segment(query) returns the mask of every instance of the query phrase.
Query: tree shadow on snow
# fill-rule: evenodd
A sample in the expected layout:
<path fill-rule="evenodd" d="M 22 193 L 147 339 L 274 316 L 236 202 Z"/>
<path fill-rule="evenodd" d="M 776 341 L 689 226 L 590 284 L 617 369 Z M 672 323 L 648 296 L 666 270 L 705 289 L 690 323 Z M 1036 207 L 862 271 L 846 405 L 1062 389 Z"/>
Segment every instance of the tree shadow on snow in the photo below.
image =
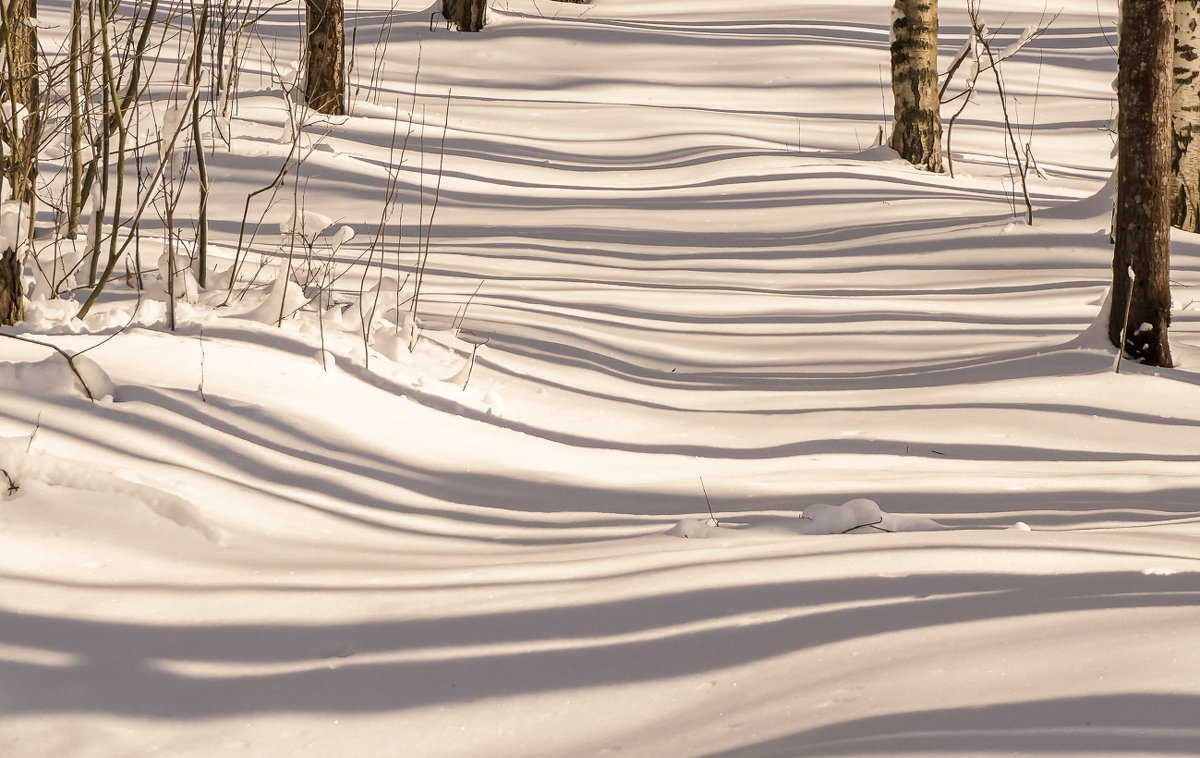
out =
<path fill-rule="evenodd" d="M 1200 599 L 1193 574 L 1148 575 L 1137 572 L 1103 572 L 1076 575 L 942 574 L 821 580 L 800 579 L 743 586 L 681 590 L 620 600 L 502 612 L 459 608 L 438 618 L 341 624 L 237 624 L 191 626 L 85 621 L 26 613 L 0 612 L 0 642 L 54 655 L 55 663 L 0 661 L 0 709 L 7 713 L 104 713 L 134 717 L 188 719 L 280 712 L 366 713 L 597 687 L 616 687 L 722 670 L 837 643 L 914 630 L 948 629 L 967 622 L 1042 618 L 1041 625 L 1052 635 L 1057 614 L 1069 612 L 1195 608 Z M 942 723 L 942 735 L 912 734 L 913 744 L 947 750 L 978 730 L 1023 720 L 1029 713 L 964 709 L 961 732 Z M 1102 701 L 1097 720 L 1194 731 L 1195 696 L 1182 700 L 1148 718 L 1133 709 L 1118 719 Z M 867 744 L 883 751 L 883 737 L 904 721 L 886 718 L 799 735 L 788 745 L 830 743 L 866 733 Z M 1063 711 L 1044 709 L 1042 727 L 1065 726 L 1091 712 L 1084 701 Z M 1010 639 L 1003 655 L 1022 656 L 1022 639 Z M 913 717 L 932 726 L 936 714 Z"/>
<path fill-rule="evenodd" d="M 905 711 L 837 723 L 729 750 L 707 754 L 706 758 L 815 758 L 819 756 L 974 755 L 985 753 L 999 755 L 1032 754 L 1065 755 L 1085 752 L 1096 755 L 1130 754 L 1139 756 L 1192 754 L 1200 742 L 1200 732 L 1193 715 L 1200 711 L 1200 695 L 1146 692 L 1057 698 L 919 711 Z"/>

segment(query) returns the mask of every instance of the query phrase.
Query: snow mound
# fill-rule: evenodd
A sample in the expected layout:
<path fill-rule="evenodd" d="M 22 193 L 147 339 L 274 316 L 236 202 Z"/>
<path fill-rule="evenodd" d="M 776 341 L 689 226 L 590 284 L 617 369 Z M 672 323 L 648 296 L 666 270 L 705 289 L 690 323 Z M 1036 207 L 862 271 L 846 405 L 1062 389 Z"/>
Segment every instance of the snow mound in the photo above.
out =
<path fill-rule="evenodd" d="M 693 539 L 726 536 L 733 532 L 781 532 L 806 535 L 822 535 L 862 533 L 925 531 L 941 530 L 947 527 L 931 519 L 890 514 L 882 510 L 875 501 L 865 498 L 857 498 L 838 505 L 819 503 L 808 506 L 797 519 L 768 519 L 752 525 L 715 522 L 711 519 L 684 518 L 665 533 L 669 536 Z"/>
<path fill-rule="evenodd" d="M 244 314 L 246 318 L 268 325 L 277 325 L 282 321 L 288 319 L 303 307 L 308 301 L 300 287 L 288 276 L 281 271 L 272 284 L 265 299 L 258 305 Z"/>
<path fill-rule="evenodd" d="M 884 512 L 875 501 L 864 498 L 856 498 L 839 505 L 819 503 L 807 507 L 800 516 L 798 532 L 804 534 L 840 534 L 866 532 L 928 531 L 943 528 L 941 524 L 929 519 L 894 515 Z"/>
<path fill-rule="evenodd" d="M 833 505 L 822 503 L 815 504 L 806 508 L 800 517 L 805 529 L 811 528 L 813 534 L 833 534 L 880 527 L 884 519 L 884 515 L 876 502 L 865 498 L 858 498 L 839 505 Z"/>
<path fill-rule="evenodd" d="M 31 495 L 40 501 L 43 508 L 50 508 L 52 503 L 76 509 L 89 509 L 89 499 L 79 497 L 80 492 L 114 496 L 120 504 L 136 503 L 167 522 L 200 535 L 205 540 L 219 546 L 227 542 L 224 532 L 209 523 L 192 503 L 181 497 L 158 488 L 130 481 L 117 474 L 82 462 L 64 459 L 37 451 L 27 452 L 28 438 L 0 439 L 0 466 L 17 486 L 8 498 L 20 498 Z"/>
<path fill-rule="evenodd" d="M 114 383 L 105 371 L 94 361 L 83 355 L 73 356 L 74 371 L 65 358 L 56 354 L 39 361 L 11 362 L 0 362 L 0 389 L 47 394 L 76 394 L 98 400 L 113 397 L 115 393 Z"/>
<path fill-rule="evenodd" d="M 318 213 L 306 210 L 289 216 L 285 221 L 280 223 L 280 234 L 293 234 L 311 239 L 324 232 L 334 224 L 334 220 L 328 216 Z"/>
<path fill-rule="evenodd" d="M 711 519 L 704 519 L 684 518 L 665 533 L 669 536 L 684 538 L 707 538 L 719 535 L 721 527 Z"/>

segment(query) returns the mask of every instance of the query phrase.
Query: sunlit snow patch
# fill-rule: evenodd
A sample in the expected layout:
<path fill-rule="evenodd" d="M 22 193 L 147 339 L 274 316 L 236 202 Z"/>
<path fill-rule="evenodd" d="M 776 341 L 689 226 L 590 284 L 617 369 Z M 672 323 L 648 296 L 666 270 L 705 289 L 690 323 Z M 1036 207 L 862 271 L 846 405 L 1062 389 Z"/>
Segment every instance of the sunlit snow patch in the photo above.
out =
<path fill-rule="evenodd" d="M 119 518 L 116 509 L 125 510 L 131 505 L 145 509 L 166 522 L 198 534 L 207 541 L 219 545 L 225 544 L 226 537 L 223 531 L 209 523 L 192 503 L 179 496 L 155 487 L 133 482 L 112 471 L 108 471 L 82 462 L 63 459 L 35 450 L 27 452 L 28 438 L 0 439 L 0 467 L 7 473 L 5 498 L 33 499 L 35 510 L 49 517 L 57 513 L 77 527 L 89 518 L 101 517 L 108 527 L 114 529 Z M 95 511 L 107 508 L 107 515 Z"/>

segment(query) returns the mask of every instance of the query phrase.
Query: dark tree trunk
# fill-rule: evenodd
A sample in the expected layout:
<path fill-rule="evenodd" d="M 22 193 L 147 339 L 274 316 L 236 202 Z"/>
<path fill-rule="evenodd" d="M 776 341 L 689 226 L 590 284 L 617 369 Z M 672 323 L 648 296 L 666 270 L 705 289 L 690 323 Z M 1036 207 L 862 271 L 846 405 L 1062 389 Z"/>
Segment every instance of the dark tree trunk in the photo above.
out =
<path fill-rule="evenodd" d="M 1108 328 L 1111 342 L 1130 357 L 1150 365 L 1172 366 L 1167 334 L 1170 319 L 1169 248 L 1172 173 L 1171 116 L 1173 33 L 1172 0 L 1124 0 L 1122 4 L 1118 65 L 1118 105 L 1117 205 L 1114 232 L 1116 246 L 1113 265 L 1113 296 Z"/>
<path fill-rule="evenodd" d="M 24 318 L 21 275 L 22 262 L 17 250 L 13 248 L 6 248 L 0 256 L 0 325 L 9 325 L 16 324 Z"/>
<path fill-rule="evenodd" d="M 307 71 L 305 85 L 305 100 L 308 106 L 319 112 L 334 115 L 345 115 L 345 86 L 344 11 L 343 0 L 305 0 L 306 5 L 307 43 Z"/>
<path fill-rule="evenodd" d="M 891 53 L 891 73 L 894 102 L 894 123 L 891 144 L 901 157 L 913 164 L 934 172 L 942 172 L 940 101 L 937 84 L 938 17 L 936 0 L 896 0 L 892 14 Z"/>
<path fill-rule="evenodd" d="M 458 30 L 462 32 L 477 32 L 482 30 L 485 24 L 487 0 L 442 0 L 442 11 L 443 17 L 455 24 Z"/>
<path fill-rule="evenodd" d="M 36 27 L 30 21 L 36 18 L 37 11 L 36 0 L 11 0 L 11 25 L 6 28 L 6 38 L 3 46 L 6 72 L 0 84 L 1 99 L 17 103 L 26 109 L 26 118 L 21 119 L 10 104 L 6 105 L 0 137 L 3 143 L 4 174 L 9 183 L 9 198 L 25 202 L 32 200 L 37 174 L 36 149 L 40 133 L 38 117 L 39 88 Z"/>
<path fill-rule="evenodd" d="M 29 108 L 36 103 L 40 91 L 37 73 L 37 44 L 36 27 L 30 22 L 37 17 L 37 0 L 10 0 L 4 3 L 6 14 L 11 14 L 12 26 L 6 25 L 4 41 L 6 73 L 1 84 L 6 99 L 11 99 Z"/>
<path fill-rule="evenodd" d="M 40 134 L 38 64 L 36 26 L 31 22 L 37 15 L 36 0 L 11 0 L 6 6 L 5 38 L 3 48 L 5 74 L 0 82 L 5 111 L 0 119 L 0 164 L 9 189 L 8 195 L 0 199 L 28 204 L 33 204 L 37 173 L 37 151 Z M 24 257 L 23 246 L 18 240 L 27 229 L 17 229 L 14 236 L 0 253 L 0 324 L 11 325 L 23 319 L 23 289 L 21 277 Z M 24 115 L 15 108 L 14 103 L 24 107 Z"/>

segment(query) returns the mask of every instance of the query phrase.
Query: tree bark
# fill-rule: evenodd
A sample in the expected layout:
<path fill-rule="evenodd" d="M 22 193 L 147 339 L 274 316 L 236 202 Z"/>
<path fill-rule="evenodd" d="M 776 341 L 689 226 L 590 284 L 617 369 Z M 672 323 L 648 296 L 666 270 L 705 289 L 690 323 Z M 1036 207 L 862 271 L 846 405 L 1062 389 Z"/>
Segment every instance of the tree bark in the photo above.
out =
<path fill-rule="evenodd" d="M 913 164 L 934 172 L 942 172 L 940 102 L 937 85 L 938 16 L 936 0 L 895 0 L 892 16 L 891 39 L 891 73 L 894 102 L 894 124 L 891 144 L 901 157 Z"/>
<path fill-rule="evenodd" d="M 1 118 L 0 139 L 3 144 L 3 174 L 8 183 L 9 194 L 5 197 L 24 202 L 31 202 L 37 175 L 36 149 L 40 132 L 38 118 L 39 88 L 36 27 L 31 22 L 37 15 L 36 0 L 8 0 L 0 5 L 5 11 L 4 38 L 0 43 L 4 49 L 4 75 L 0 81 L 1 99 L 9 101 Z M 25 108 L 24 118 L 12 107 L 13 102 Z"/>
<path fill-rule="evenodd" d="M 21 278 L 23 258 L 15 247 L 7 247 L 0 255 L 0 325 L 9 325 L 16 324 L 24 318 L 23 288 Z"/>
<path fill-rule="evenodd" d="M 1172 115 L 1173 146 L 1172 165 L 1172 225 L 1188 232 L 1200 232 L 1200 0 L 1174 0 L 1174 45 Z"/>
<path fill-rule="evenodd" d="M 37 72 L 37 44 L 36 27 L 29 22 L 37 17 L 36 0 L 5 0 L 0 6 L 4 10 L 5 19 L 3 44 L 5 48 L 5 73 L 2 84 L 4 96 L 28 107 L 36 103 L 39 92 Z"/>
<path fill-rule="evenodd" d="M 37 16 L 36 0 L 9 0 L 0 6 L 4 10 L 3 76 L 0 80 L 0 99 L 5 101 L 5 111 L 0 118 L 0 170 L 7 185 L 7 193 L 0 199 L 32 205 L 37 175 L 37 150 L 40 133 L 38 64 L 36 27 L 32 22 Z M 22 273 L 24 258 L 24 245 L 17 241 L 26 233 L 27 229 L 11 229 L 11 237 L 0 254 L 0 324 L 11 326 L 24 318 Z M 16 107 L 23 106 L 24 114 Z"/>
<path fill-rule="evenodd" d="M 462 32 L 477 32 L 482 30 L 485 24 L 487 0 L 442 0 L 442 11 L 443 17 L 455 24 L 458 30 Z"/>
<path fill-rule="evenodd" d="M 345 80 L 344 9 L 343 0 L 305 0 L 306 7 L 307 67 L 305 86 L 305 101 L 310 108 L 325 114 L 345 115 Z"/>
<path fill-rule="evenodd" d="M 1172 0 L 1126 0 L 1122 2 L 1117 84 L 1118 107 L 1117 207 L 1114 228 L 1113 294 L 1108 329 L 1111 342 L 1130 357 L 1150 365 L 1172 366 L 1167 334 L 1170 318 L 1169 252 L 1171 169 L 1171 115 L 1173 35 Z"/>

